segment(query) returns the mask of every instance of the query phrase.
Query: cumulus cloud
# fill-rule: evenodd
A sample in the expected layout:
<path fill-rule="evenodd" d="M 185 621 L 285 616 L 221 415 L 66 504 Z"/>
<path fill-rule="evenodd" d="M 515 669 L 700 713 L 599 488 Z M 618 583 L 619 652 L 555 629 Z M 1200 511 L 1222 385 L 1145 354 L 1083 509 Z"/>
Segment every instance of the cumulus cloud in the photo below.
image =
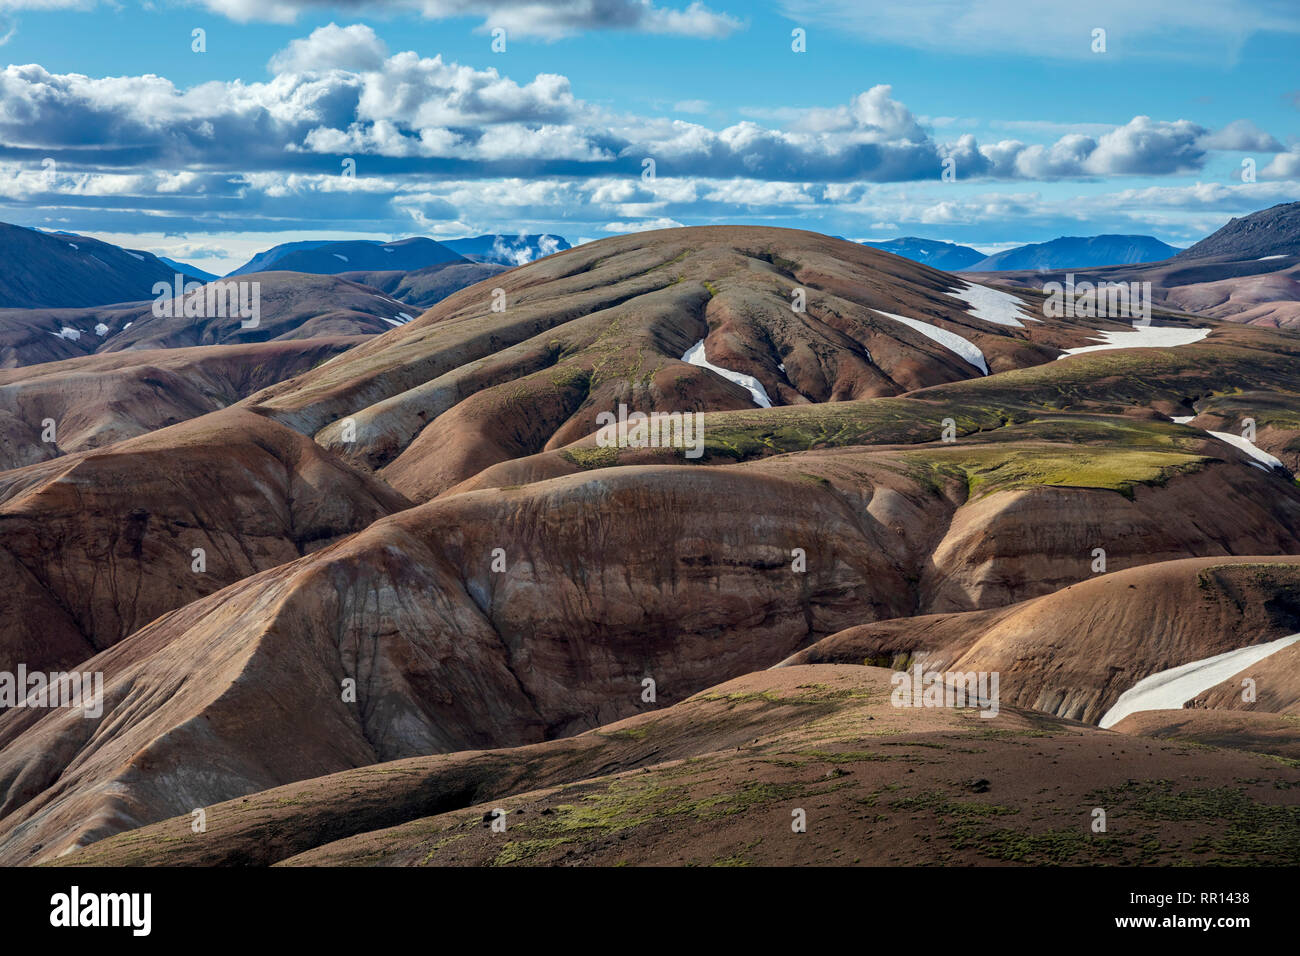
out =
<path fill-rule="evenodd" d="M 862 92 L 838 108 L 808 110 L 784 129 L 746 120 L 718 129 L 685 119 L 611 115 L 575 96 L 567 77 L 544 72 L 523 83 L 498 73 L 408 51 L 391 54 L 369 26 L 329 24 L 290 44 L 271 59 L 274 78 L 262 83 L 208 82 L 185 90 L 156 75 L 96 78 L 52 73 L 37 65 L 9 66 L 0 77 L 0 157 L 94 158 L 94 165 L 303 172 L 338 169 L 339 160 L 350 157 L 365 175 L 409 173 L 488 177 L 639 173 L 645 157 L 654 158 L 659 176 L 790 182 L 903 182 L 938 179 L 947 160 L 961 180 L 984 178 L 1045 180 L 1113 175 L 1162 175 L 1201 169 L 1208 149 L 1276 146 L 1272 138 L 1243 120 L 1213 132 L 1187 120 L 1162 121 L 1141 115 L 1096 137 L 1072 132 L 1047 145 L 1008 140 L 982 146 L 969 134 L 939 143 L 884 83 Z"/>
<path fill-rule="evenodd" d="M 1282 150 L 1281 144 L 1271 135 L 1261 130 L 1251 120 L 1241 119 L 1229 123 L 1221 129 L 1208 134 L 1202 138 L 1201 145 L 1207 149 L 1230 151 L 1245 151 L 1276 152 Z"/>
<path fill-rule="evenodd" d="M 1269 179 L 1289 179 L 1300 178 L 1300 144 L 1296 144 L 1288 151 L 1279 153 L 1260 171 L 1260 175 Z"/>
<path fill-rule="evenodd" d="M 652 220 L 644 220 L 629 222 L 609 222 L 602 227 L 604 231 L 618 234 L 633 233 L 681 227 L 683 223 L 670 218 L 659 218 Z"/>
<path fill-rule="evenodd" d="M 1009 140 L 982 147 L 980 152 L 987 162 L 986 172 L 995 178 L 1051 179 L 1105 175 L 1164 175 L 1198 170 L 1203 167 L 1210 131 L 1190 121 L 1156 121 L 1146 116 L 1137 116 L 1124 125 L 1116 127 L 1096 138 L 1078 133 L 1068 133 L 1052 144 L 1027 145 L 1019 141 Z"/>
<path fill-rule="evenodd" d="M 1082 180 L 1128 175 L 1155 176 L 1203 169 L 1209 151 L 1275 145 L 1273 138 L 1244 120 L 1213 131 L 1186 120 L 1139 116 L 1117 126 L 1043 130 L 1059 137 L 1046 143 L 1011 139 L 985 144 L 954 129 L 941 139 L 882 83 L 836 107 L 783 113 L 783 125 L 749 119 L 716 129 L 693 117 L 618 115 L 576 96 L 566 76 L 545 73 L 518 79 L 444 59 L 388 50 L 369 26 L 329 24 L 288 45 L 269 61 L 273 75 L 264 82 L 208 82 L 184 89 L 157 75 L 102 77 L 52 73 L 37 65 L 12 65 L 0 72 L 0 199 L 57 216 L 74 211 L 120 229 L 142 211 L 185 228 L 272 222 L 279 228 L 393 230 L 395 221 L 437 235 L 518 227 L 540 232 L 570 221 L 589 234 L 751 216 L 798 225 L 798 215 L 834 210 L 861 222 L 920 223 L 954 227 L 1004 216 L 1029 222 L 1041 207 L 1031 196 L 1004 194 L 973 199 L 938 181 L 946 160 L 967 192 L 971 183 Z M 1279 180 L 1300 177 L 1300 151 L 1277 152 L 1260 179 Z M 919 184 L 906 196 L 878 192 L 882 184 Z M 656 176 L 642 179 L 642 160 L 655 159 Z M 1217 192 L 1211 200 L 1220 206 L 1233 194 Z M 1154 193 L 1145 208 L 1166 208 Z"/>
<path fill-rule="evenodd" d="M 332 22 L 315 30 L 307 37 L 293 40 L 286 49 L 273 56 L 269 64 L 270 71 L 277 73 L 300 73 L 338 69 L 362 71 L 379 69 L 388 54 L 386 45 L 367 24 L 357 24 L 341 27 Z"/>

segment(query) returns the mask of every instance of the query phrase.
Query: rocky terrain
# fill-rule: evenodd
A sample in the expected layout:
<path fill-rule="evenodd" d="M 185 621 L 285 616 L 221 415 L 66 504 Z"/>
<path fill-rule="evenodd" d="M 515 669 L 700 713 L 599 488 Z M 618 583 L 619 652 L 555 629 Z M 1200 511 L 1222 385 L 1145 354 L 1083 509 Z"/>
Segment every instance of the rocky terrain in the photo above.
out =
<path fill-rule="evenodd" d="M 1180 666 L 1260 648 L 1300 632 L 1300 333 L 1161 307 L 1147 329 L 1128 316 L 1052 318 L 1039 290 L 941 270 L 810 231 L 703 226 L 604 239 L 490 274 L 379 333 L 356 338 L 358 315 L 385 320 L 391 277 L 266 273 L 269 318 L 260 338 L 242 338 L 238 318 L 116 330 L 119 346 L 0 374 L 0 558 L 11 581 L 0 623 L 0 671 L 77 669 L 103 675 L 102 713 L 20 706 L 0 712 L 0 862 L 121 864 L 900 863 L 1289 863 L 1299 853 L 1296 645 L 1206 675 L 1183 699 L 1103 725 L 1125 693 Z M 912 671 L 999 674 L 996 705 L 891 707 L 891 681 Z M 699 413 L 696 443 L 609 443 L 601 419 L 621 406 L 643 413 Z M 207 831 L 190 830 L 194 810 L 206 809 Z M 1110 828 L 1093 830 L 1093 809 L 1105 808 Z"/>

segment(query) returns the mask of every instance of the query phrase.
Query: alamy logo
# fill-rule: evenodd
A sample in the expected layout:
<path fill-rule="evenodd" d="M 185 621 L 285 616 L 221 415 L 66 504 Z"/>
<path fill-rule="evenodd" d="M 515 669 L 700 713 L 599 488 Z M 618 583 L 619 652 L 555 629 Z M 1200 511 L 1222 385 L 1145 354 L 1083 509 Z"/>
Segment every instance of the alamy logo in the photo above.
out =
<path fill-rule="evenodd" d="M 97 718 L 103 714 L 103 672 L 28 672 L 25 664 L 19 664 L 16 673 L 0 671 L 0 709 L 19 708 L 82 708 L 86 718 Z"/>
<path fill-rule="evenodd" d="M 1151 282 L 1117 283 L 1113 282 L 1091 283 L 1087 281 L 1076 283 L 1073 273 L 1067 273 L 1065 283 L 1049 282 L 1044 284 L 1043 291 L 1047 298 L 1044 303 L 1044 315 L 1050 318 L 1102 317 L 1134 319 L 1134 325 L 1149 326 L 1151 319 Z"/>
<path fill-rule="evenodd" d="M 891 704 L 896 707 L 975 707 L 981 709 L 980 718 L 995 718 L 999 712 L 999 672 L 986 672 L 924 671 L 920 662 L 916 662 L 912 671 L 897 671 L 892 675 L 891 684 L 894 689 L 891 695 Z"/>
<path fill-rule="evenodd" d="M 73 885 L 68 893 L 56 893 L 51 898 L 50 925 L 56 927 L 130 927 L 136 937 L 147 936 L 151 933 L 151 893 L 81 893 L 78 886 Z"/>
<path fill-rule="evenodd" d="M 156 282 L 152 289 L 155 298 L 152 308 L 153 315 L 160 318 L 206 318 L 237 317 L 241 318 L 241 328 L 248 329 L 257 328 L 260 323 L 260 281 L 216 281 L 205 284 L 197 282 L 185 282 L 183 275 L 176 273 L 174 283 Z"/>
<path fill-rule="evenodd" d="M 653 412 L 648 414 L 636 411 L 629 413 L 627 404 L 619 404 L 617 416 L 614 412 L 600 412 L 596 418 L 597 430 L 596 442 L 599 447 L 619 447 L 646 448 L 675 447 L 684 449 L 685 457 L 695 459 L 703 455 L 703 415 L 699 412 Z"/>

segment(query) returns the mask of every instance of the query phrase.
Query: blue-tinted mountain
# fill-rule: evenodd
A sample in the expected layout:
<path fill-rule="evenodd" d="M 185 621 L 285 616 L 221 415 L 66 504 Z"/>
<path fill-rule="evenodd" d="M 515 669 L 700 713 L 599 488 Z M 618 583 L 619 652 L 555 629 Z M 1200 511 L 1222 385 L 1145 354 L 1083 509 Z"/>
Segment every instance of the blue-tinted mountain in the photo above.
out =
<path fill-rule="evenodd" d="M 168 257 L 160 256 L 158 260 L 171 267 L 177 272 L 194 277 L 205 282 L 210 282 L 220 277 L 217 275 L 198 268 L 192 265 L 175 260 Z"/>
<path fill-rule="evenodd" d="M 147 252 L 126 249 L 95 239 L 71 233 L 48 233 L 0 222 L 0 254 L 5 264 L 0 273 L 0 308 L 77 308 L 150 298 L 156 282 L 173 282 L 177 269 Z"/>
<path fill-rule="evenodd" d="M 935 268 L 953 271 L 967 269 L 986 258 L 984 254 L 972 248 L 945 241 L 910 237 L 880 242 L 864 242 L 863 245 L 882 250 Z"/>
<path fill-rule="evenodd" d="M 467 261 L 465 257 L 441 243 L 424 237 L 414 237 L 390 242 L 363 240 L 337 241 L 304 241 L 281 244 L 254 256 L 250 261 L 228 274 L 232 276 L 255 272 L 276 271 L 292 271 L 323 275 L 362 271 L 409 271 L 449 262 Z"/>
<path fill-rule="evenodd" d="M 1046 242 L 1021 246 L 991 255 L 965 269 L 972 272 L 1036 269 L 1075 269 L 1154 262 L 1167 259 L 1178 253 L 1179 249 L 1149 236 L 1123 235 L 1100 235 L 1089 237 L 1062 237 Z"/>

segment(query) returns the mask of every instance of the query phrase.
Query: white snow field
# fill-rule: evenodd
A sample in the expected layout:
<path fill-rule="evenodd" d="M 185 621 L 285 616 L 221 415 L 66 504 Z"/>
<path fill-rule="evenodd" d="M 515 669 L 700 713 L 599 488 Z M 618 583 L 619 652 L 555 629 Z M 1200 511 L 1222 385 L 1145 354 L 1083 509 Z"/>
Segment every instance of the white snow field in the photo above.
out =
<path fill-rule="evenodd" d="M 1279 459 L 1257 447 L 1254 443 L 1241 436 L 1231 433 L 1209 431 L 1208 434 L 1240 449 L 1256 460 L 1251 462 L 1265 471 L 1275 468 L 1285 469 L 1285 465 Z"/>
<path fill-rule="evenodd" d="M 1185 664 L 1148 676 L 1123 693 L 1101 719 L 1098 725 L 1103 729 L 1111 727 L 1130 714 L 1148 710 L 1181 709 L 1184 703 L 1246 668 L 1299 641 L 1300 634 L 1295 634 L 1274 641 L 1242 648 Z"/>
<path fill-rule="evenodd" d="M 1192 329 L 1173 327 L 1144 326 L 1128 330 L 1098 330 L 1096 334 L 1102 338 L 1103 344 L 1065 349 L 1058 360 L 1070 355 L 1113 349 L 1141 347 L 1171 347 L 1193 343 L 1204 338 L 1210 333 L 1211 329 Z"/>
<path fill-rule="evenodd" d="M 701 338 L 686 350 L 686 354 L 681 356 L 681 360 L 687 364 L 701 367 L 717 373 L 728 381 L 733 381 L 743 389 L 748 389 L 751 397 L 759 408 L 772 408 L 772 399 L 767 397 L 767 389 L 763 389 L 763 382 L 752 376 L 713 364 L 705 356 L 705 339 Z"/>
<path fill-rule="evenodd" d="M 1021 319 L 1038 322 L 1043 321 L 1022 311 L 1027 308 L 1023 301 L 1008 293 L 969 282 L 966 288 L 948 294 L 966 302 L 972 307 L 967 310 L 973 317 L 999 325 L 1024 328 Z"/>
<path fill-rule="evenodd" d="M 877 310 L 873 311 L 906 325 L 925 335 L 951 351 L 987 375 L 989 371 L 983 355 L 979 348 L 967 340 L 956 334 L 921 321 Z"/>
<path fill-rule="evenodd" d="M 1193 420 L 1196 416 L 1194 414 L 1189 416 L 1179 416 L 1171 417 L 1172 422 L 1180 424 L 1186 424 Z"/>
<path fill-rule="evenodd" d="M 686 351 L 681 360 L 690 364 L 705 368 L 747 389 L 756 405 L 760 407 L 768 408 L 772 407 L 771 401 L 762 384 L 752 376 L 737 372 L 714 365 L 706 360 L 703 338 Z"/>

